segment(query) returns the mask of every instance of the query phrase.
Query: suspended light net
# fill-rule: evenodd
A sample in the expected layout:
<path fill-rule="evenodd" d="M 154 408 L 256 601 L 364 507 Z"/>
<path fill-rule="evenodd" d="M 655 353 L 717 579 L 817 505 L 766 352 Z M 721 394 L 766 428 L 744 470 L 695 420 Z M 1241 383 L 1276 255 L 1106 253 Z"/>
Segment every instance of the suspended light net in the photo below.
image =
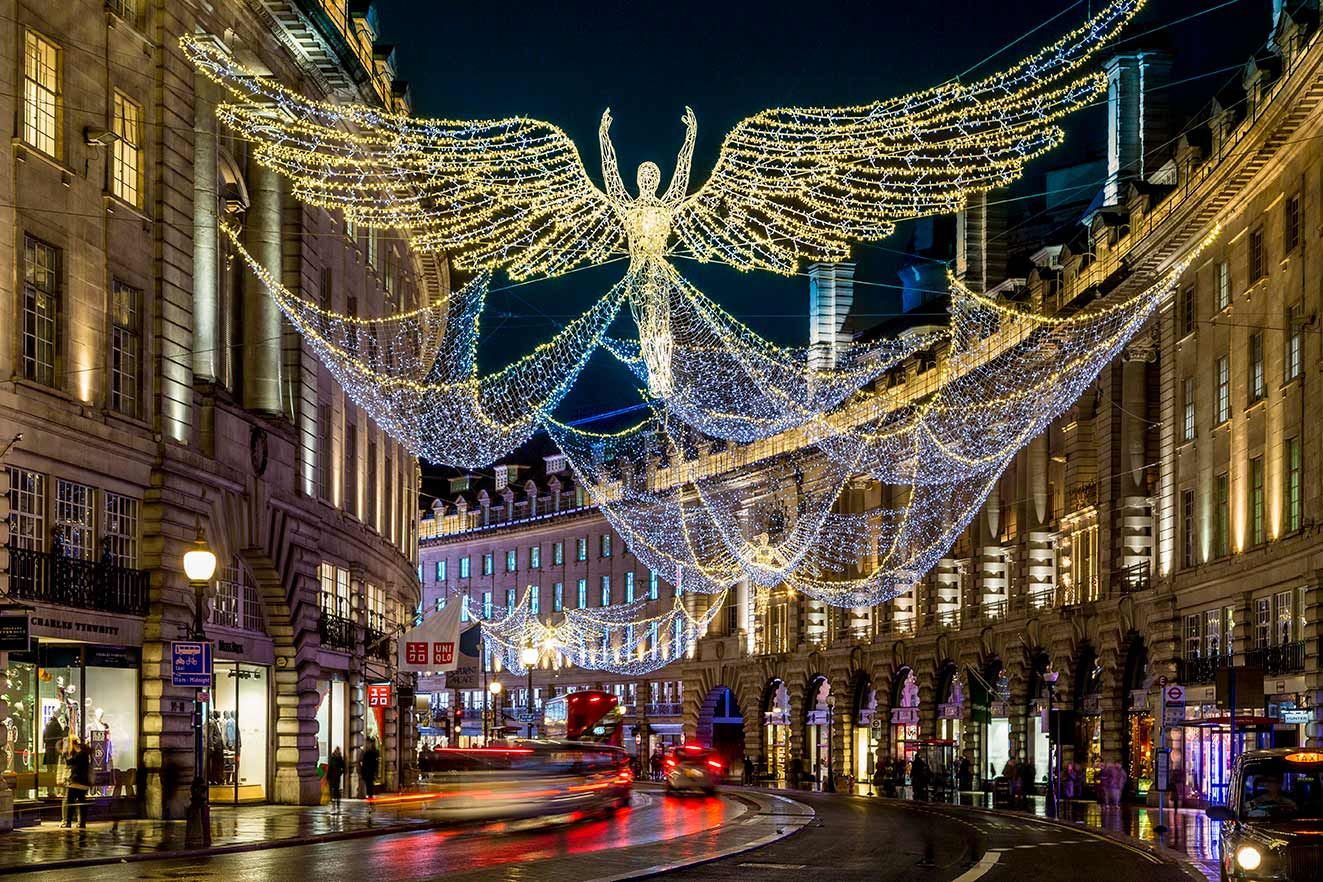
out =
<path fill-rule="evenodd" d="M 454 293 L 437 284 L 423 309 L 377 319 L 336 314 L 291 292 L 244 249 L 237 231 L 226 228 L 236 251 L 357 404 L 412 453 L 429 460 L 478 469 L 513 451 L 542 426 L 555 438 L 594 501 L 646 566 L 682 580 L 686 591 L 718 596 L 741 580 L 763 588 L 783 584 L 834 606 L 865 606 L 891 599 L 933 567 L 973 517 L 1011 456 L 1065 409 L 1148 320 L 1173 287 L 1183 263 L 1140 294 L 1063 317 L 1042 317 L 953 283 L 950 327 L 838 352 L 825 367 L 810 349 L 776 346 L 743 325 L 675 272 L 674 256 L 789 274 L 808 261 L 844 260 L 852 242 L 883 239 L 899 221 L 962 209 L 970 195 L 1015 181 L 1027 163 L 1062 140 L 1056 120 L 1102 95 L 1105 79 L 1080 70 L 1143 5 L 1143 0 L 1112 0 L 1084 26 L 1007 70 L 971 84 L 953 82 L 896 99 L 856 107 L 772 109 L 749 118 L 731 130 L 708 181 L 689 192 L 696 119 L 686 109 L 684 142 L 669 186 L 651 162 L 638 167 L 636 196 L 624 187 L 604 113 L 599 131 L 603 186 L 591 181 L 569 136 L 553 125 L 525 118 L 477 121 L 419 120 L 364 106 L 313 101 L 238 65 L 222 46 L 188 36 L 182 46 L 195 65 L 230 92 L 217 116 L 252 144 L 252 158 L 291 180 L 294 197 L 408 239 L 426 276 L 445 257 L 478 275 Z M 624 278 L 551 340 L 503 370 L 481 375 L 475 355 L 491 270 L 518 279 L 549 277 L 623 256 L 630 260 Z M 652 664 L 664 650 L 608 630 L 636 627 L 641 610 L 614 606 L 591 621 L 577 610 L 550 636 L 531 613 L 515 610 L 485 632 L 503 646 L 552 644 L 567 661 L 595 667 Z M 639 378 L 653 413 L 623 433 L 595 434 L 563 425 L 552 416 L 598 347 L 604 347 Z M 928 350 L 943 355 L 928 372 L 886 389 L 888 373 Z M 858 477 L 881 483 L 880 503 L 854 512 L 846 491 Z M 637 341 L 606 336 L 626 303 L 638 329 Z M 698 634 L 707 622 L 677 607 L 670 624 Z"/>
<path fill-rule="evenodd" d="M 646 600 L 597 608 L 568 608 L 557 614 L 558 620 L 543 620 L 532 602 L 533 587 L 526 590 L 516 606 L 494 611 L 492 617 L 480 621 L 485 644 L 504 668 L 520 674 L 528 672 L 523 656 L 530 649 L 537 650 L 540 667 L 553 668 L 574 666 L 592 669 L 607 669 L 631 675 L 644 675 L 686 657 L 723 606 L 725 594 L 710 598 L 701 612 L 690 611 L 683 596 L 676 596 L 670 608 L 660 614 L 649 615 L 650 601 Z M 478 611 L 470 604 L 471 615 Z"/>

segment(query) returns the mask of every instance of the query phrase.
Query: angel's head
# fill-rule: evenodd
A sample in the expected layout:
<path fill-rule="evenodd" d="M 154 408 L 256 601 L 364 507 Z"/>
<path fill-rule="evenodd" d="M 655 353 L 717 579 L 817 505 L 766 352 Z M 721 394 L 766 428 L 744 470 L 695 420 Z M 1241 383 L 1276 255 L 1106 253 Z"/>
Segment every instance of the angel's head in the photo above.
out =
<path fill-rule="evenodd" d="M 660 168 L 654 163 L 649 161 L 641 164 L 637 171 L 637 181 L 639 198 L 644 199 L 655 198 L 660 184 Z"/>

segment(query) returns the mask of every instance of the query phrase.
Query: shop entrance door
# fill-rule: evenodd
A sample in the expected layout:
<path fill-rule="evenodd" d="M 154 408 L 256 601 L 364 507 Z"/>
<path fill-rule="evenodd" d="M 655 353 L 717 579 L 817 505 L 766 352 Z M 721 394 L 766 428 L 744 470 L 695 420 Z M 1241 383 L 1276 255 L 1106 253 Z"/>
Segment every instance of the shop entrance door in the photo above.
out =
<path fill-rule="evenodd" d="M 214 665 L 214 683 L 211 705 L 206 707 L 207 752 L 206 765 L 211 801 L 225 803 L 258 802 L 265 801 L 268 765 L 269 699 L 269 672 L 266 666 L 233 662 L 217 661 Z"/>

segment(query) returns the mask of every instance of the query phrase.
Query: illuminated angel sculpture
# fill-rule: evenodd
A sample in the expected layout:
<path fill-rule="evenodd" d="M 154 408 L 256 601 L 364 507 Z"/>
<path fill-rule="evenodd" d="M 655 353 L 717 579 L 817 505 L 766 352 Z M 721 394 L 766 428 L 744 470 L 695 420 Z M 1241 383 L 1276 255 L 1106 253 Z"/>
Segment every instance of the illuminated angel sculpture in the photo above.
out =
<path fill-rule="evenodd" d="M 685 111 L 686 136 L 671 183 L 660 196 L 661 169 L 649 161 L 638 167 L 638 195 L 630 195 L 619 173 L 605 113 L 600 128 L 604 187 L 595 185 L 567 134 L 552 124 L 524 118 L 489 121 L 419 120 L 369 107 L 314 102 L 243 69 L 222 50 L 188 37 L 183 45 L 195 63 L 241 99 L 217 109 L 222 120 L 253 141 L 255 158 L 289 177 L 297 199 L 339 211 L 354 223 L 405 231 L 419 249 L 443 249 L 462 270 L 504 270 L 514 279 L 551 276 L 627 253 L 631 261 L 624 287 L 639 328 L 639 352 L 650 393 L 661 400 L 694 388 L 699 374 L 711 371 L 711 348 L 675 335 L 676 312 L 689 309 L 697 326 L 705 321 L 667 260 L 674 255 L 789 275 L 806 262 L 847 260 L 851 243 L 885 238 L 901 220 L 961 210 L 970 194 L 1010 183 L 1029 160 L 1058 144 L 1064 136 L 1053 120 L 1092 101 L 1106 86 L 1101 73 L 1071 77 L 1142 5 L 1145 0 L 1114 0 L 1083 27 L 1006 71 L 966 86 L 954 81 L 904 97 L 855 107 L 772 109 L 747 118 L 727 135 L 708 181 L 688 192 L 697 121 Z M 816 379 L 800 360 L 794 377 L 764 394 L 783 399 L 813 398 Z M 806 401 L 794 420 L 822 411 L 876 375 L 847 369 L 843 393 Z M 765 340 L 746 340 L 728 360 L 765 347 Z M 765 432 L 779 431 L 787 421 L 772 419 Z"/>
<path fill-rule="evenodd" d="M 544 427 L 566 454 L 582 485 L 641 562 L 654 571 L 682 574 L 685 590 L 719 594 L 742 579 L 762 588 L 783 584 L 826 604 L 863 607 L 894 597 L 933 566 L 972 518 L 1011 457 L 1068 406 L 1165 301 L 1191 256 L 1116 303 L 1066 317 L 1035 316 L 954 284 L 950 328 L 847 349 L 829 367 L 761 338 L 683 279 L 671 263 L 677 257 L 791 275 L 807 263 L 846 260 L 852 243 L 884 239 L 902 220 L 961 210 L 971 195 L 1012 182 L 1030 160 L 1062 141 L 1058 118 L 1097 99 L 1106 78 L 1080 70 L 1140 8 L 1145 0 L 1112 0 L 1081 28 L 1001 73 L 970 84 L 951 82 L 900 98 L 854 107 L 768 109 L 741 122 L 727 135 L 708 180 L 690 189 L 697 120 L 686 107 L 684 142 L 668 186 L 654 163 L 639 165 L 633 194 L 621 176 L 605 113 L 599 129 L 603 185 L 595 184 L 568 135 L 554 125 L 525 118 L 483 121 L 422 120 L 363 106 L 315 102 L 244 69 L 216 45 L 187 37 L 182 45 L 196 65 L 235 96 L 216 113 L 252 145 L 252 158 L 289 178 L 296 199 L 337 211 L 353 223 L 400 232 L 432 266 L 442 253 L 475 279 L 413 312 L 376 319 L 337 315 L 287 289 L 231 236 L 240 254 L 356 402 L 416 456 L 481 469 Z M 594 306 L 521 361 L 483 377 L 474 356 L 488 278 L 498 269 L 517 280 L 554 276 L 626 256 L 629 269 Z M 600 436 L 557 423 L 551 413 L 599 345 L 628 366 L 648 388 L 654 414 L 632 429 Z M 908 356 L 941 343 L 946 354 L 930 390 L 850 396 Z M 658 641 L 596 637 L 607 625 L 581 623 L 591 658 L 657 656 Z M 864 474 L 890 489 L 882 510 L 843 515 L 836 504 L 849 481 Z M 638 343 L 606 336 L 625 302 L 638 326 Z M 761 498 L 775 517 L 760 518 L 748 502 Z M 528 637 L 512 615 L 510 639 Z"/>

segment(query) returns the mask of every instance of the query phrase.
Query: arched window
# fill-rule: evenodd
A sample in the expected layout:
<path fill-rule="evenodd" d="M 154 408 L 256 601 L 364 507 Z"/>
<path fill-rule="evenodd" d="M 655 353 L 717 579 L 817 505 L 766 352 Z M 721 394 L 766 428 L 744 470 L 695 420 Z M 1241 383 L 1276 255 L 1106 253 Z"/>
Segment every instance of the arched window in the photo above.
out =
<path fill-rule="evenodd" d="M 217 574 L 217 589 L 210 616 L 210 624 L 258 633 L 264 633 L 264 624 L 260 594 L 249 569 L 238 556 L 234 556 L 229 566 L 222 567 Z"/>

